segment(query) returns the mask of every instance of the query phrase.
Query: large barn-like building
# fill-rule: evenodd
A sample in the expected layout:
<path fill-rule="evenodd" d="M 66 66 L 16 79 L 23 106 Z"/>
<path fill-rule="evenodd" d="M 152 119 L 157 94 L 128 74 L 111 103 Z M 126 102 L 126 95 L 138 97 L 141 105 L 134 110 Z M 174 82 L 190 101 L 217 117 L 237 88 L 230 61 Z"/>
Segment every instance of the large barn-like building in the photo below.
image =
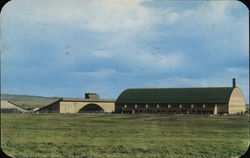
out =
<path fill-rule="evenodd" d="M 245 112 L 245 103 L 243 94 L 240 88 L 236 87 L 236 82 L 233 78 L 233 87 L 211 87 L 189 88 L 139 88 L 127 89 L 120 94 L 116 101 L 115 106 L 115 113 L 153 113 L 176 114 L 220 114 L 224 113 L 231 114 L 241 113 Z"/>

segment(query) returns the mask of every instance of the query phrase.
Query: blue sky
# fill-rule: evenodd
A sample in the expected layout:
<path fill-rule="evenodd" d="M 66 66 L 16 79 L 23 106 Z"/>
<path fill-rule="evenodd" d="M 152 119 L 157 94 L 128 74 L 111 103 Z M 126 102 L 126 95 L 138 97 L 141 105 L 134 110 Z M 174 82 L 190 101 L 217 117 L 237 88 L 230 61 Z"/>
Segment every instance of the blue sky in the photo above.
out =
<path fill-rule="evenodd" d="M 160 87 L 192 87 L 231 86 L 231 80 L 234 76 L 237 80 L 237 84 L 242 90 L 248 103 L 249 89 L 249 53 L 248 8 L 239 1 L 176 1 L 122 0 L 115 1 L 111 0 L 98 1 L 60 0 L 13 0 L 5 5 L 1 13 L 1 53 L 2 93 L 15 94 L 23 94 L 45 96 L 74 97 L 83 97 L 84 92 L 95 92 L 100 94 L 102 98 L 116 98 L 125 88 Z"/>

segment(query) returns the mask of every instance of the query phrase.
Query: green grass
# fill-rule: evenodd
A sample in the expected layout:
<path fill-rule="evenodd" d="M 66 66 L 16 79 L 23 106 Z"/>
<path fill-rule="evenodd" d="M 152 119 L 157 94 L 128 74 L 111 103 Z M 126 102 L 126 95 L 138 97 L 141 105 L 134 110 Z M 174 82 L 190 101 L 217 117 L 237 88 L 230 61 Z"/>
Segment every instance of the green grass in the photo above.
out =
<path fill-rule="evenodd" d="M 1 119 L 1 147 L 8 155 L 16 157 L 74 157 L 117 158 L 122 157 L 126 158 L 133 157 L 139 157 L 143 158 L 150 157 L 167 157 L 188 158 L 195 157 L 204 158 L 221 157 L 229 158 L 243 155 L 247 149 L 249 137 L 249 127 L 248 116 L 244 115 L 226 116 L 179 115 L 122 115 L 100 114 L 78 114 L 74 115 L 46 114 L 2 114 Z"/>

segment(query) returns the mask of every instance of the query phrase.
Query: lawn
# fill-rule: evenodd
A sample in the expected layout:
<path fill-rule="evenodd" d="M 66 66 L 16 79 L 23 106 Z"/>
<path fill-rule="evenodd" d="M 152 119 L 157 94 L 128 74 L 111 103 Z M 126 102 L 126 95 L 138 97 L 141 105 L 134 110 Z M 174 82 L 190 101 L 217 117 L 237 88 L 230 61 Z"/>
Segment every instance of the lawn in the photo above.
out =
<path fill-rule="evenodd" d="M 214 157 L 225 158 L 241 156 L 246 152 L 249 141 L 249 123 L 247 115 L 218 116 L 198 115 L 129 115 L 107 114 L 75 114 L 71 115 L 61 114 L 1 114 L 1 148 L 9 155 L 15 157 L 69 157 L 118 158 L 122 157 L 126 158 L 139 157 L 143 158 L 152 157 L 188 158 L 190 157 L 209 158 Z"/>

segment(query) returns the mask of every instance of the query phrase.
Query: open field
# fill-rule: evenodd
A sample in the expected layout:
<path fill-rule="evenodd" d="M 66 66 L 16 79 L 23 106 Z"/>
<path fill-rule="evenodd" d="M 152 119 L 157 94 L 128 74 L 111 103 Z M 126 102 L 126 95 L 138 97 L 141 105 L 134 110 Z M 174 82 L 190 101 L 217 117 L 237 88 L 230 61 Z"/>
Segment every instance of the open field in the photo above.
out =
<path fill-rule="evenodd" d="M 54 114 L 1 114 L 1 147 L 8 155 L 16 157 L 94 157 L 99 158 L 104 157 L 117 158 L 122 157 L 126 158 L 133 157 L 180 157 L 187 158 L 191 157 L 208 158 L 215 157 L 226 158 L 240 156 L 246 152 L 249 141 L 249 124 L 247 115 L 222 116 L 188 115 L 128 115 L 94 114 L 76 114 L 72 115 Z"/>

